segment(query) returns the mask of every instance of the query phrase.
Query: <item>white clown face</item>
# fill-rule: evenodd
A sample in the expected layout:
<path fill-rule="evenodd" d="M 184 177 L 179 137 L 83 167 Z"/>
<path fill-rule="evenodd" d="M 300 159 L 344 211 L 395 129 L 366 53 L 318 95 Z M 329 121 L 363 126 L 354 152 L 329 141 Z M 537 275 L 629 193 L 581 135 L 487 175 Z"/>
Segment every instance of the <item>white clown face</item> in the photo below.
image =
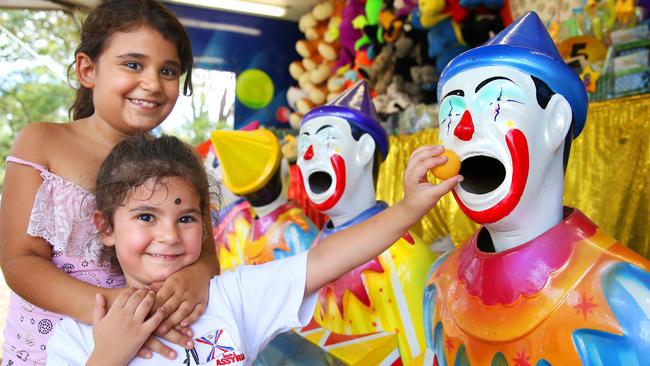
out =
<path fill-rule="evenodd" d="M 453 194 L 464 212 L 474 221 L 481 224 L 498 222 L 515 212 L 525 212 L 534 205 L 526 202 L 537 201 L 544 190 L 544 185 L 560 185 L 564 182 L 545 182 L 545 176 L 557 158 L 557 149 L 561 153 L 562 143 L 570 125 L 571 108 L 563 97 L 555 94 L 544 110 L 537 101 L 535 85 L 531 76 L 510 67 L 493 66 L 472 69 L 455 74 L 442 88 L 439 117 L 440 127 L 439 142 L 459 155 L 462 161 L 460 173 L 465 180 L 454 189 Z"/>
<path fill-rule="evenodd" d="M 342 197 L 349 182 L 356 182 L 362 170 L 356 158 L 356 151 L 358 143 L 352 136 L 350 126 L 344 118 L 331 116 L 313 118 L 301 126 L 298 144 L 298 164 L 305 189 L 309 200 L 316 209 L 322 212 L 326 212 L 338 204 Z"/>

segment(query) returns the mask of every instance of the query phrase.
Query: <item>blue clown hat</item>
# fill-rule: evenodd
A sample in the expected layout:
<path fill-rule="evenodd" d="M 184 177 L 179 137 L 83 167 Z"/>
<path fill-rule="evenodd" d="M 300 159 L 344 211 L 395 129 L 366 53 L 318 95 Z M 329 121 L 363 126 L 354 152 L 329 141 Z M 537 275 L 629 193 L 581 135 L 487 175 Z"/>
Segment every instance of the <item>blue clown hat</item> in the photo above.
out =
<path fill-rule="evenodd" d="M 301 125 L 314 118 L 326 116 L 336 116 L 344 119 L 354 126 L 366 133 L 371 135 L 380 151 L 382 156 L 382 160 L 386 158 L 388 151 L 388 137 L 383 127 L 379 124 L 376 112 L 374 106 L 370 97 L 369 88 L 365 80 L 360 80 L 344 91 L 332 100 L 326 104 L 315 108 L 305 114 L 301 122 Z"/>
<path fill-rule="evenodd" d="M 588 99 L 585 86 L 575 71 L 564 62 L 545 27 L 536 13 L 529 12 L 511 24 L 483 45 L 469 50 L 454 58 L 445 68 L 441 74 L 438 85 L 438 95 L 440 95 L 441 87 L 453 76 L 462 71 L 474 68 L 488 66 L 509 66 L 531 75 L 543 81 L 550 87 L 552 91 L 561 95 L 568 101 L 572 109 L 575 125 L 572 134 L 573 138 L 577 137 L 583 129 L 586 119 Z"/>

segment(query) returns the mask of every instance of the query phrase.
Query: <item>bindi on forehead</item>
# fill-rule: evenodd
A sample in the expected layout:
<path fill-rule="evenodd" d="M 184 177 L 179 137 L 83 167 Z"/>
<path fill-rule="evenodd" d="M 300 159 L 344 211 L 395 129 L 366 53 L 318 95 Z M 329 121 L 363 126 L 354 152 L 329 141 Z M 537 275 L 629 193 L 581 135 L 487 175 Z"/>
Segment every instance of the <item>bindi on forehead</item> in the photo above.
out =
<path fill-rule="evenodd" d="M 180 203 L 182 202 L 181 198 L 176 198 L 174 202 L 176 205 L 182 204 Z"/>

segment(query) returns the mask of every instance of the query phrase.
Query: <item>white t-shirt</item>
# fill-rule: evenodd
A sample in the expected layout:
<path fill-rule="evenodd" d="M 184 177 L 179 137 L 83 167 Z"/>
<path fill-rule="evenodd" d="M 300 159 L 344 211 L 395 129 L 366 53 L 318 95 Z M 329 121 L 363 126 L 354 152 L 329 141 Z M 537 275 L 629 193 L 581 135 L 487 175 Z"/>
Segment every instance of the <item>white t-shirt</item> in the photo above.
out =
<path fill-rule="evenodd" d="M 152 359 L 134 358 L 128 365 L 250 365 L 259 353 L 276 334 L 307 324 L 312 317 L 317 297 L 317 292 L 303 299 L 306 276 L 307 251 L 295 256 L 255 266 L 244 266 L 214 277 L 210 282 L 208 307 L 203 316 L 192 326 L 195 336 L 193 350 L 186 350 L 177 345 L 161 340 L 177 352 L 177 360 L 170 361 L 155 352 Z M 85 365 L 94 347 L 92 326 L 77 322 L 69 317 L 58 324 L 47 344 L 47 365 Z"/>

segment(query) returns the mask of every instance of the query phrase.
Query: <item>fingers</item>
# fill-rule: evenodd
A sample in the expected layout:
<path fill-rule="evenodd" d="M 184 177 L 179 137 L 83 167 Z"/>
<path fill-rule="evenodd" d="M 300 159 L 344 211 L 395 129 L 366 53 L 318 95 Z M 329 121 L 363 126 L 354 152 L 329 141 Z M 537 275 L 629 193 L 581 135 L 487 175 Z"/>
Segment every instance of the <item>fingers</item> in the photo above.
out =
<path fill-rule="evenodd" d="M 162 342 L 158 339 L 153 336 L 148 338 L 143 347 L 153 352 L 157 353 L 170 360 L 176 359 L 176 352 L 172 349 L 168 347 Z"/>
<path fill-rule="evenodd" d="M 142 346 L 142 347 L 135 356 L 148 359 L 151 358 L 153 356 L 152 351 L 145 346 Z"/>
<path fill-rule="evenodd" d="M 202 304 L 197 304 L 194 308 L 190 315 L 185 318 L 185 319 L 181 321 L 180 326 L 183 327 L 187 327 L 190 325 L 195 323 L 205 311 L 205 306 Z"/>
<path fill-rule="evenodd" d="M 404 172 L 404 183 L 405 187 L 412 187 L 415 185 L 428 182 L 427 178 L 427 174 L 429 170 L 446 163 L 448 159 L 446 156 L 439 156 L 444 151 L 444 147 L 440 146 L 423 146 L 416 149 L 411 156 L 408 164 Z"/>
<path fill-rule="evenodd" d="M 97 293 L 95 303 L 92 314 L 92 325 L 96 325 L 105 317 L 106 313 L 106 301 L 103 295 L 99 293 Z"/>
<path fill-rule="evenodd" d="M 427 174 L 429 171 L 437 166 L 445 164 L 448 160 L 448 156 L 429 156 L 419 161 L 412 169 L 412 176 L 416 179 L 418 183 L 424 183 L 428 182 L 427 178 Z"/>
<path fill-rule="evenodd" d="M 181 300 L 178 296 L 174 296 L 174 292 L 170 290 L 170 287 L 163 287 L 156 292 L 156 296 L 154 304 L 154 309 L 162 307 L 166 314 L 172 314 L 173 311 L 177 309 L 181 301 Z"/>
<path fill-rule="evenodd" d="M 422 146 L 413 151 L 409 160 L 409 165 L 413 162 L 417 162 L 427 157 L 440 154 L 444 151 L 444 147 L 440 145 L 425 145 L 427 146 Z"/>
<path fill-rule="evenodd" d="M 134 318 L 140 320 L 144 320 L 151 310 L 155 299 L 155 293 L 150 290 L 143 289 L 139 290 L 141 298 L 139 302 L 133 304 L 135 305 L 134 312 Z M 155 312 L 153 316 L 164 316 L 164 313 L 161 308 L 160 311 Z M 159 322 L 163 320 L 161 318 Z"/>
<path fill-rule="evenodd" d="M 163 311 L 160 307 L 152 316 L 143 323 L 143 328 L 146 333 L 153 333 L 158 326 L 163 320 L 165 316 Z M 149 309 L 142 309 L 146 317 L 147 312 L 148 314 Z M 153 303 L 153 296 L 150 302 Z"/>
<path fill-rule="evenodd" d="M 176 327 L 172 328 L 174 329 L 180 333 L 185 335 L 188 337 L 192 338 L 194 333 L 193 332 L 191 328 L 189 327 L 176 326 Z"/>
<path fill-rule="evenodd" d="M 181 322 L 191 315 L 195 307 L 194 304 L 184 301 L 178 307 L 170 316 L 168 316 L 158 329 L 161 334 L 167 333 L 166 332 L 177 325 L 185 326 L 190 324 L 180 324 Z M 167 307 L 166 303 L 163 307 Z"/>
<path fill-rule="evenodd" d="M 137 313 L 138 308 L 145 298 L 150 291 L 147 289 L 136 289 L 128 299 L 126 303 L 124 304 L 123 308 L 135 316 Z M 139 319 L 145 319 L 143 317 Z"/>
<path fill-rule="evenodd" d="M 432 190 L 434 191 L 434 196 L 438 199 L 449 192 L 458 184 L 464 180 L 463 176 L 459 175 L 454 176 L 454 177 L 444 180 L 433 186 Z"/>
<path fill-rule="evenodd" d="M 111 306 L 111 308 L 123 308 L 131 296 L 136 290 L 135 288 L 128 288 L 119 295 Z"/>
<path fill-rule="evenodd" d="M 174 343 L 184 348 L 191 348 L 194 346 L 193 342 L 191 338 L 179 332 L 175 329 L 170 329 L 167 333 L 163 334 L 157 333 L 159 336 L 172 343 Z"/>

